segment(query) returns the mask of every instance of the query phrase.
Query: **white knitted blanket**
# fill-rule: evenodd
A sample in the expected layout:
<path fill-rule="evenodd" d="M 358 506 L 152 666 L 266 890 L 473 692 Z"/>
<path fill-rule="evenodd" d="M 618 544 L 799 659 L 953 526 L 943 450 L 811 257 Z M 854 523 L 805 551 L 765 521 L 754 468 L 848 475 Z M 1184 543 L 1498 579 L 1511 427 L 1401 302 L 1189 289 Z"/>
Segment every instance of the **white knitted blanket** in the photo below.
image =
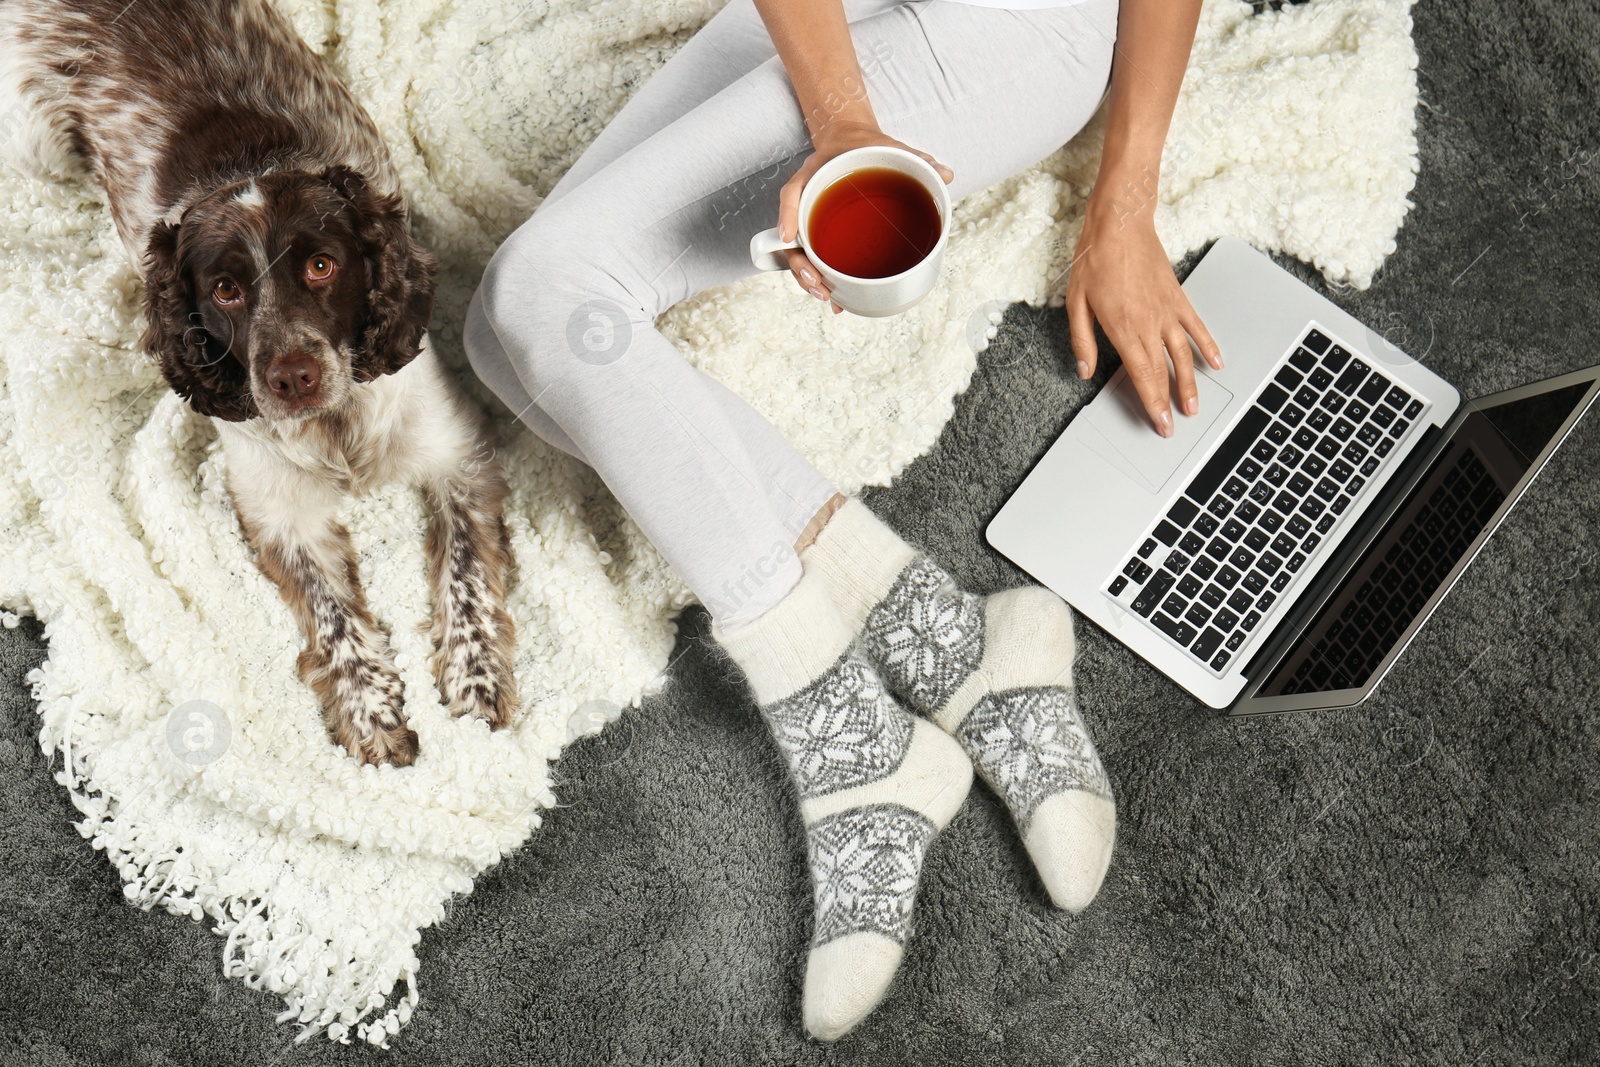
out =
<path fill-rule="evenodd" d="M 41 746 L 83 817 L 77 828 L 120 869 L 128 901 L 201 918 L 225 937 L 224 972 L 283 997 L 302 1034 L 387 1043 L 418 1003 L 416 944 L 453 895 L 527 839 L 554 797 L 547 762 L 646 694 L 668 664 L 675 612 L 691 598 L 590 472 L 502 418 L 510 527 L 521 576 L 510 605 L 520 630 L 516 672 L 527 703 L 507 732 L 452 720 L 437 701 L 419 628 L 428 616 L 420 500 L 398 488 L 345 508 L 374 614 L 392 628 L 422 757 L 411 769 L 363 769 L 326 739 L 312 692 L 294 676 L 301 637 L 274 587 L 254 568 L 223 491 L 214 430 L 175 400 L 138 347 L 138 286 L 95 188 L 45 181 L 0 168 L 0 602 L 5 626 L 30 613 L 46 623 L 50 659 L 29 678 L 39 705 Z M 444 261 L 433 343 L 469 379 L 459 344 L 461 315 L 485 261 L 637 86 L 719 6 L 719 0 L 278 0 L 304 37 L 327 56 L 387 135 L 424 240 Z M 1414 180 L 1416 88 L 1408 0 L 1322 0 L 1260 16 L 1236 0 L 1207 0 L 1165 162 L 1156 224 L 1173 259 L 1228 232 L 1317 264 L 1329 281 L 1364 288 L 1394 243 Z M 844 488 L 885 483 L 934 442 L 1006 301 L 1042 303 L 1058 292 L 1100 151 L 1100 119 L 1054 158 L 959 205 L 941 283 L 917 309 L 892 321 L 826 316 L 783 276 L 761 276 L 674 307 L 661 324 L 686 354 L 753 402 Z"/>

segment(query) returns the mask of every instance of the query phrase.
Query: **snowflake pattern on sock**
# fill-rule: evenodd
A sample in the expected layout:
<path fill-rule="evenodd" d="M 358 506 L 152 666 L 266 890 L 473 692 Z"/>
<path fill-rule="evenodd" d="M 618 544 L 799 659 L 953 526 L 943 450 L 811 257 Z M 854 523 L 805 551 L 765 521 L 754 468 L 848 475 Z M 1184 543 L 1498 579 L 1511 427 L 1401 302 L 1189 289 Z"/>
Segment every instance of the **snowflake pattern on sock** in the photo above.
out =
<path fill-rule="evenodd" d="M 984 624 L 981 598 L 958 589 L 946 571 L 926 556 L 919 556 L 902 571 L 888 593 L 870 612 L 860 639 L 898 694 L 924 713 L 931 716 L 980 665 L 984 648 Z"/>
<path fill-rule="evenodd" d="M 972 758 L 982 777 L 1009 806 L 1019 829 L 1025 833 L 1037 806 L 1048 797 L 1070 789 L 1080 789 L 1112 800 L 1111 785 L 1077 709 L 1073 687 L 1050 686 L 1015 689 L 987 695 L 967 715 L 954 734 Z"/>
<path fill-rule="evenodd" d="M 883 779 L 897 770 L 910 746 L 914 719 L 894 703 L 875 670 L 849 650 L 824 675 L 797 693 L 762 709 L 771 730 L 785 754 L 802 800 Z"/>
<path fill-rule="evenodd" d="M 815 890 L 813 948 L 840 937 L 859 932 L 876 932 L 903 944 L 910 931 L 911 917 L 925 853 L 937 831 L 933 823 L 922 814 L 900 804 L 885 803 L 861 806 L 821 819 L 809 828 L 808 849 Z"/>

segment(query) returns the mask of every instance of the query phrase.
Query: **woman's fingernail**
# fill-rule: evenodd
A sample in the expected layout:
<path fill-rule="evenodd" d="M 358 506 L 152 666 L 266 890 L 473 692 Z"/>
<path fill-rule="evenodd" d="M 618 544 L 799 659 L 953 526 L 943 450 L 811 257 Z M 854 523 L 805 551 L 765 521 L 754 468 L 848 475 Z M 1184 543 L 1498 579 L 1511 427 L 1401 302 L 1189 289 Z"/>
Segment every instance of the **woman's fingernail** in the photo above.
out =
<path fill-rule="evenodd" d="M 1170 437 L 1173 431 L 1171 415 L 1166 410 L 1158 414 L 1157 419 L 1159 431 L 1163 437 Z"/>
<path fill-rule="evenodd" d="M 1224 362 L 1221 353 L 1219 352 L 1215 354 L 1214 359 L 1216 368 L 1220 369 L 1224 367 Z"/>
<path fill-rule="evenodd" d="M 826 294 L 817 286 L 811 285 L 808 290 L 811 294 L 818 299 L 826 299 Z"/>
<path fill-rule="evenodd" d="M 1088 365 L 1086 361 L 1079 360 L 1077 363 L 1077 369 L 1080 379 L 1085 379 L 1089 378 Z"/>
<path fill-rule="evenodd" d="M 1197 397 L 1189 397 L 1184 400 L 1184 409 L 1187 414 L 1192 416 L 1198 413 L 1198 401 Z"/>
<path fill-rule="evenodd" d="M 806 268 L 801 268 L 800 275 L 803 281 L 808 285 L 814 285 L 817 279 L 811 270 Z"/>

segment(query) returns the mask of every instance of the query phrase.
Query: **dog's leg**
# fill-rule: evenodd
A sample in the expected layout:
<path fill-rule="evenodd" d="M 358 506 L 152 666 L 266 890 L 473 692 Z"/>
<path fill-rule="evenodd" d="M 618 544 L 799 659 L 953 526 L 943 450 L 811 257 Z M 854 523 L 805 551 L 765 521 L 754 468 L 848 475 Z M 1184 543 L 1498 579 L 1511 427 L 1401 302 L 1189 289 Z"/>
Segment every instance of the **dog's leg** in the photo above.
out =
<path fill-rule="evenodd" d="M 249 513 L 261 511 L 236 493 L 234 497 L 241 524 L 257 555 L 258 565 L 276 584 L 295 615 L 308 644 L 298 660 L 300 676 L 318 694 L 330 736 L 364 763 L 410 765 L 418 755 L 417 736 L 403 717 L 403 688 L 386 635 L 369 612 L 359 580 L 357 563 L 347 529 L 333 519 L 331 496 L 321 507 L 301 493 L 290 510 L 277 510 L 275 521 L 252 520 Z"/>
<path fill-rule="evenodd" d="M 507 726 L 518 704 L 511 662 L 515 635 L 514 625 L 504 606 L 511 552 L 502 509 L 507 487 L 498 459 L 484 446 L 449 473 L 423 487 L 430 518 L 426 546 L 434 601 L 431 637 L 434 649 L 432 667 L 442 698 L 455 716 L 473 715 L 497 729 Z"/>

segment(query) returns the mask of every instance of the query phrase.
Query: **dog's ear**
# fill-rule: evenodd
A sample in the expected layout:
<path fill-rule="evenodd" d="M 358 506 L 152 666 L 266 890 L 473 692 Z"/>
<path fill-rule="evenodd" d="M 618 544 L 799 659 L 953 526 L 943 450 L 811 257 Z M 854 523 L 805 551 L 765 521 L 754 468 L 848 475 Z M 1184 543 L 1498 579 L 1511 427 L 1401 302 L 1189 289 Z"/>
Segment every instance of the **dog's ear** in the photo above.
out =
<path fill-rule="evenodd" d="M 200 414 L 230 421 L 243 421 L 257 415 L 244 367 L 207 331 L 196 308 L 190 278 L 182 262 L 178 246 L 179 226 L 163 219 L 151 231 L 143 265 L 146 326 L 140 345 L 155 358 L 170 387 Z"/>
<path fill-rule="evenodd" d="M 340 165 L 324 171 L 322 176 L 352 208 L 355 235 L 368 264 L 370 290 L 367 295 L 367 320 L 360 349 L 353 361 L 352 371 L 355 380 L 362 383 L 399 370 L 416 356 L 433 310 L 438 258 L 411 238 L 404 202 L 397 194 L 379 194 L 370 188 L 364 177 L 350 167 Z"/>

